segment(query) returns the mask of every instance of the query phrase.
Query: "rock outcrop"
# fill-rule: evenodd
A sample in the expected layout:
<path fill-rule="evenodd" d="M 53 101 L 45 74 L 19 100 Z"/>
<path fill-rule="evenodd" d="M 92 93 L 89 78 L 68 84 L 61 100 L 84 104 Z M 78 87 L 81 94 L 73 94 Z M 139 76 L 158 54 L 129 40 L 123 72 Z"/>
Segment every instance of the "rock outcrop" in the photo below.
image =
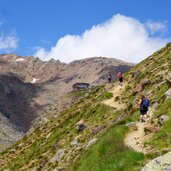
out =
<path fill-rule="evenodd" d="M 171 169 L 171 152 L 167 153 L 164 155 L 156 158 L 151 161 L 145 165 L 143 169 L 140 171 L 165 171 L 163 170 L 168 171 L 170 171 Z"/>
<path fill-rule="evenodd" d="M 171 99 L 171 88 L 165 92 L 166 97 L 170 99 Z"/>

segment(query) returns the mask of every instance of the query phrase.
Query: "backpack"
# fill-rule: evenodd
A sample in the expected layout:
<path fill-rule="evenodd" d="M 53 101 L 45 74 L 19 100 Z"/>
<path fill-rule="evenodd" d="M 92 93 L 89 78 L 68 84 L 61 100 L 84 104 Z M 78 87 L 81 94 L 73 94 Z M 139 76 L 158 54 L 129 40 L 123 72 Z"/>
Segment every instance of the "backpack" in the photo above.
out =
<path fill-rule="evenodd" d="M 142 100 L 141 107 L 142 109 L 147 110 L 148 110 L 148 108 L 150 105 L 150 103 L 148 99 L 147 98 L 143 98 Z"/>

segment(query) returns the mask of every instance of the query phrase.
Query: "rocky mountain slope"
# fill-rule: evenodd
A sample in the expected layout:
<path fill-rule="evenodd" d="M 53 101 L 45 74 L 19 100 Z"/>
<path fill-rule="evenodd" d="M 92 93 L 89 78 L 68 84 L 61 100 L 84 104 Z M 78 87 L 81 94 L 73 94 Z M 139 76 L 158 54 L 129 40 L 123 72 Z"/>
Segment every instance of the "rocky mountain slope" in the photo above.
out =
<path fill-rule="evenodd" d="M 14 142 L 15 142 L 22 138 L 25 134 L 21 127 L 17 126 L 16 126 L 10 122 L 10 120 L 4 116 L 4 115 L 0 113 L 0 151 L 2 151 L 6 149 L 8 147 L 14 144 Z"/>
<path fill-rule="evenodd" d="M 73 83 L 78 81 L 80 82 L 97 83 L 102 83 L 106 82 L 106 77 L 109 71 L 111 71 L 113 75 L 113 79 L 117 78 L 116 77 L 116 74 L 119 70 L 124 72 L 128 70 L 132 65 L 132 64 L 124 62 L 123 61 L 111 58 L 99 57 L 89 58 L 81 60 L 74 61 L 68 64 L 62 63 L 53 59 L 52 59 L 48 61 L 43 61 L 37 57 L 38 58 L 30 57 L 24 57 L 18 56 L 14 54 L 9 54 L 7 55 L 0 55 L 0 72 L 3 73 L 12 73 L 18 76 L 21 80 L 25 82 L 46 84 L 62 82 L 66 84 Z"/>
<path fill-rule="evenodd" d="M 57 171 L 61 170 L 80 171 L 90 170 L 91 171 L 109 171 L 128 170 L 137 171 L 142 169 L 146 171 L 153 167 L 157 161 L 162 161 L 162 165 L 157 165 L 157 170 L 169 169 L 171 160 L 169 160 L 171 148 L 171 137 L 170 133 L 171 129 L 171 113 L 170 109 L 171 101 L 171 44 L 168 45 L 152 55 L 134 67 L 125 74 L 125 80 L 124 85 L 119 85 L 117 82 L 109 85 L 97 87 L 88 91 L 77 92 L 77 96 L 80 92 L 80 100 L 70 108 L 63 113 L 59 115 L 54 119 L 39 127 L 33 132 L 0 154 L 0 162 L 1 170 L 9 169 L 10 170 L 50 170 Z M 125 138 L 133 132 L 139 129 L 137 124 L 139 117 L 139 110 L 137 105 L 137 101 L 142 93 L 146 95 L 150 100 L 153 111 L 153 116 L 143 125 L 144 137 L 142 142 L 138 140 L 141 137 L 135 137 L 134 141 L 140 142 L 141 148 L 145 149 L 146 153 L 137 150 L 125 142 Z M 167 152 L 167 161 L 165 162 L 161 155 Z M 53 108 L 48 111 L 49 114 L 57 112 L 57 109 Z M 113 97 L 113 101 L 105 100 Z M 159 156 L 160 158 L 154 159 Z"/>
<path fill-rule="evenodd" d="M 107 75 L 110 70 L 113 74 L 115 80 L 115 76 L 118 71 L 127 71 L 132 65 L 115 59 L 103 58 L 91 58 L 83 60 L 73 62 L 69 64 L 65 64 L 60 62 L 53 59 L 46 62 L 39 59 L 40 58 L 27 57 L 23 57 L 12 54 L 6 55 L 0 55 L 0 109 L 1 115 L 5 116 L 8 121 L 9 130 L 15 125 L 21 131 L 17 132 L 21 135 L 29 130 L 29 132 L 39 125 L 48 121 L 52 119 L 58 115 L 61 111 L 65 110 L 71 103 L 75 101 L 73 96 L 65 96 L 68 92 L 72 91 L 72 87 L 74 83 L 81 82 L 86 82 L 90 84 L 101 84 L 107 81 Z M 50 116 L 47 111 L 52 108 L 58 108 L 58 112 L 52 113 Z M 6 136 L 6 140 L 12 138 L 10 139 L 15 140 L 7 133 L 11 132 L 7 131 Z M 7 147 L 6 143 L 0 139 L 0 143 Z M 13 131 L 17 133 L 16 129 Z M 12 140 L 8 143 L 11 144 Z M 20 136 L 16 136 L 19 138 Z M 3 127 L 3 121 L 2 124 Z"/>

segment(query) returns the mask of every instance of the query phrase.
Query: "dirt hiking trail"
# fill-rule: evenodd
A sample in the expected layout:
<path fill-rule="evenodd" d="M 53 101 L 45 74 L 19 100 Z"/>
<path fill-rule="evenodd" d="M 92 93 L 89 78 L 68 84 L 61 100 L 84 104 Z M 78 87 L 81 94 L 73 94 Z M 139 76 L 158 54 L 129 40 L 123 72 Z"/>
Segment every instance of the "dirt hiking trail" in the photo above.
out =
<path fill-rule="evenodd" d="M 135 123 L 135 127 L 127 134 L 124 141 L 125 145 L 129 147 L 138 152 L 140 152 L 146 154 L 150 151 L 150 147 L 149 146 L 145 146 L 144 144 L 151 136 L 151 134 L 149 134 L 145 135 L 145 133 L 144 128 L 148 125 L 150 125 L 150 121 L 152 117 L 153 112 L 154 112 L 152 108 L 149 108 L 148 116 L 149 116 L 147 120 L 145 120 L 147 121 L 143 123 L 137 122 Z"/>
<path fill-rule="evenodd" d="M 131 148 L 135 151 L 140 152 L 146 154 L 148 153 L 149 149 L 149 147 L 144 145 L 145 141 L 147 141 L 150 137 L 152 135 L 145 135 L 145 134 L 144 130 L 145 126 L 150 125 L 150 121 L 152 117 L 154 111 L 150 106 L 148 113 L 148 118 L 146 122 L 145 123 L 141 123 L 137 121 L 135 124 L 134 128 L 130 130 L 126 136 L 124 141 L 125 145 Z M 122 95 L 125 89 L 126 85 L 126 83 L 122 84 L 117 83 L 113 85 L 108 84 L 106 85 L 106 89 L 110 89 L 109 93 L 110 92 L 113 93 L 113 97 L 102 102 L 103 103 L 106 105 L 113 107 L 117 109 L 122 109 L 123 111 L 126 107 L 126 104 L 120 98 Z M 111 88 L 112 86 L 112 90 Z"/>
<path fill-rule="evenodd" d="M 113 95 L 114 96 L 110 99 L 106 99 L 108 100 L 103 101 L 104 104 L 118 109 L 125 109 L 126 107 L 126 105 L 121 101 L 120 97 L 121 97 L 124 90 L 125 90 L 126 84 L 125 82 L 124 84 L 120 85 L 122 84 L 115 84 L 112 90 L 108 91 L 111 92 Z M 107 86 L 109 86 L 108 84 Z"/>

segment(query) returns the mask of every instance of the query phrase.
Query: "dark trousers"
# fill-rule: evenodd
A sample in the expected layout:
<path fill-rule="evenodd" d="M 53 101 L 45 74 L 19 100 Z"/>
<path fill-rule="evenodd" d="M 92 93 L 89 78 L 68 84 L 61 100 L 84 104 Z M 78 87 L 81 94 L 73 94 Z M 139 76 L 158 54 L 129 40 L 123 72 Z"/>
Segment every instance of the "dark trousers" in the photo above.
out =
<path fill-rule="evenodd" d="M 111 83 L 111 78 L 108 78 L 109 83 Z"/>

